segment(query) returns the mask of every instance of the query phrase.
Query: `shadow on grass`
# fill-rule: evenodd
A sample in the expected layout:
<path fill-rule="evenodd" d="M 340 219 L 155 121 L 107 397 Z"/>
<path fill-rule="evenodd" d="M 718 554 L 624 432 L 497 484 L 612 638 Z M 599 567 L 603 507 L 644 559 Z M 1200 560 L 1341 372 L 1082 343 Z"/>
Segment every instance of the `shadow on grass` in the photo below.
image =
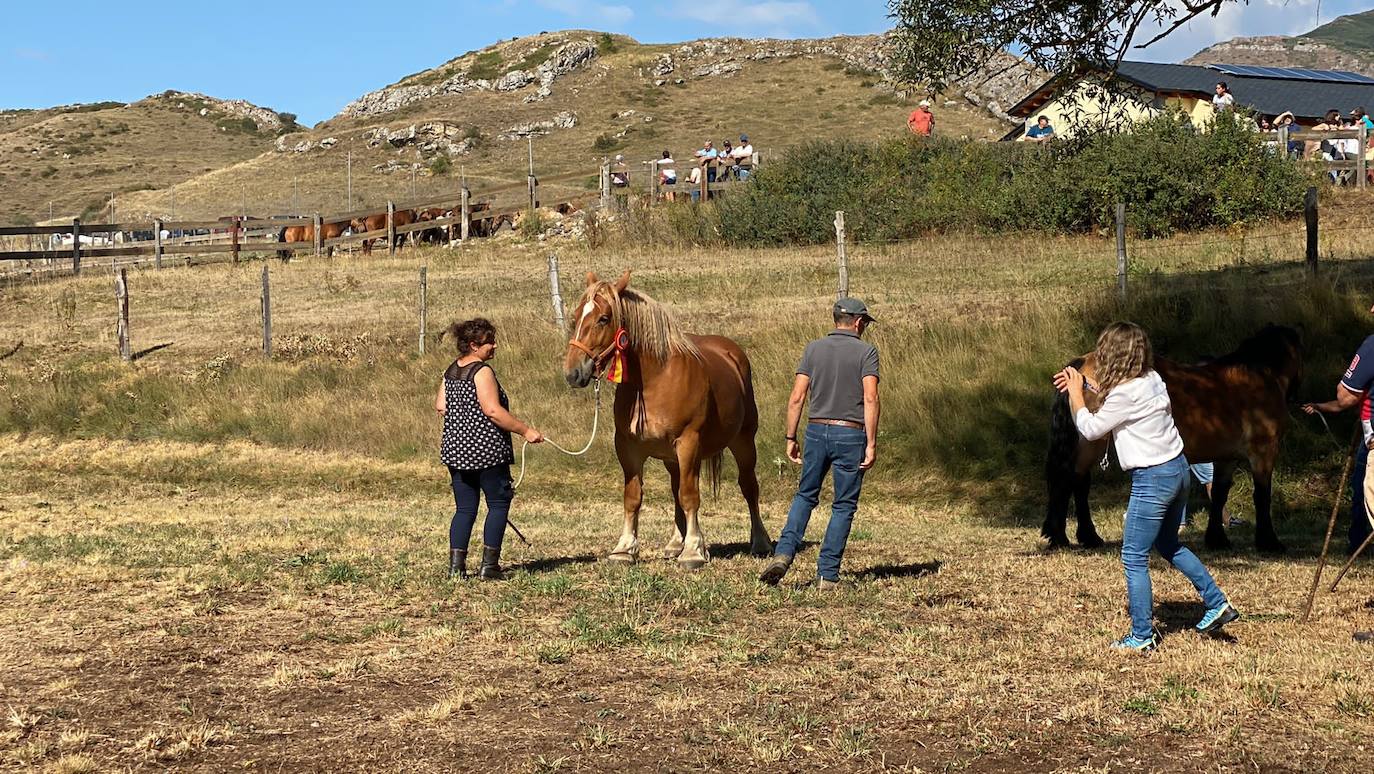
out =
<path fill-rule="evenodd" d="M 1185 601 L 1177 600 L 1168 600 L 1156 604 L 1155 614 L 1158 627 L 1165 636 L 1175 635 L 1184 637 L 1191 636 L 1234 644 L 1238 640 L 1229 631 L 1230 627 L 1245 623 L 1246 619 L 1243 614 L 1241 619 L 1229 625 L 1227 629 L 1209 634 L 1203 634 L 1196 631 L 1195 626 L 1207 610 L 1200 600 Z"/>
<path fill-rule="evenodd" d="M 581 554 L 576 556 L 558 557 L 552 557 L 515 565 L 511 569 L 521 570 L 530 573 L 540 573 L 555 570 L 565 566 L 595 563 L 599 557 L 593 554 Z"/>
<path fill-rule="evenodd" d="M 1129 301 L 1121 303 L 1110 288 L 1083 287 L 1081 304 L 1068 311 L 1030 311 L 1012 324 L 974 322 L 943 340 L 911 342 L 919 350 L 931 345 L 933 357 L 943 354 L 948 363 L 927 360 L 927 368 L 947 368 L 952 372 L 944 387 L 922 393 L 913 408 L 883 427 L 895 454 L 913 466 L 937 470 L 952 487 L 950 494 L 991 525 L 1032 531 L 1044 520 L 1046 504 L 1044 469 L 1053 393 L 1049 377 L 1064 363 L 1091 348 L 1098 332 L 1110 321 L 1129 318 L 1148 329 L 1156 352 L 1184 363 L 1231 350 L 1269 322 L 1300 329 L 1306 350 L 1304 377 L 1293 394 L 1294 401 L 1328 400 L 1349 358 L 1373 328 L 1366 291 L 1374 277 L 1374 259 L 1325 263 L 1321 279 L 1310 280 L 1301 262 L 1239 265 L 1218 270 L 1132 276 Z M 1347 438 L 1353 419 L 1347 415 L 1332 421 L 1332 432 L 1290 407 L 1290 419 L 1278 465 L 1273 517 L 1281 538 L 1295 549 L 1288 557 L 1318 551 L 1345 454 L 1331 438 Z M 1128 478 L 1113 466 L 1108 472 L 1094 470 L 1093 503 L 1100 517 L 1105 503 L 1123 502 Z M 1247 473 L 1239 473 L 1231 502 L 1253 524 Z M 1233 537 L 1240 552 L 1251 553 L 1253 530 L 1242 530 Z M 964 365 L 970 356 L 978 359 L 976 370 Z"/>
<path fill-rule="evenodd" d="M 943 561 L 937 560 L 905 564 L 888 564 L 871 567 L 857 574 L 857 580 L 869 581 L 890 578 L 918 578 L 937 573 L 943 565 Z"/>
<path fill-rule="evenodd" d="M 761 559 L 767 557 L 755 557 L 751 555 L 749 542 L 729 542 L 731 543 L 714 544 L 709 546 L 710 555 L 712 559 L 757 558 Z M 807 546 L 804 542 L 803 547 Z"/>
<path fill-rule="evenodd" d="M 174 342 L 167 342 L 165 343 L 157 344 L 142 350 L 132 353 L 130 357 L 131 361 L 137 361 L 157 351 L 168 348 L 174 345 Z"/>

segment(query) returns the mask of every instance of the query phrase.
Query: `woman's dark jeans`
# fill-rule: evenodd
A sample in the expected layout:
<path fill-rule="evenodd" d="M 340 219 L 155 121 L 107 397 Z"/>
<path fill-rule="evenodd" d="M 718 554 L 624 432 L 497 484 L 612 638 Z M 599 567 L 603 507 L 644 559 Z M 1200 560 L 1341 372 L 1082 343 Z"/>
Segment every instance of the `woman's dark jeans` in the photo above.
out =
<path fill-rule="evenodd" d="M 467 550 L 479 507 L 479 495 L 485 495 L 488 511 L 484 526 L 483 541 L 486 546 L 499 549 L 505 532 L 508 515 L 514 495 L 509 465 L 504 464 L 477 470 L 462 470 L 449 466 L 456 509 L 450 527 L 450 549 Z"/>

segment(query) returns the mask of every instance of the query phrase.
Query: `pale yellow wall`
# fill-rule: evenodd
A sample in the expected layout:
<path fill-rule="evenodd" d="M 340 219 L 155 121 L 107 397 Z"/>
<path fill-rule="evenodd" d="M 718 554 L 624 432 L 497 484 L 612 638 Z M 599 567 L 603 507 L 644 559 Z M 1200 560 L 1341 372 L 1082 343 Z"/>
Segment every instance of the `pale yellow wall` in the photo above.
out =
<path fill-rule="evenodd" d="M 1104 109 L 1102 97 L 1085 90 L 1081 85 L 1071 90 L 1061 90 L 1056 97 L 1039 108 L 1028 116 L 1024 125 L 1026 129 L 1036 125 L 1038 118 L 1043 115 L 1049 118 L 1057 136 L 1070 138 L 1074 133 L 1068 117 L 1076 112 L 1085 117 L 1094 118 L 1102 116 Z M 1134 99 L 1117 106 L 1113 115 L 1126 122 L 1132 122 L 1159 115 L 1163 109 L 1178 109 L 1185 113 L 1195 126 L 1202 127 L 1214 116 L 1210 100 L 1191 97 L 1169 97 L 1158 99 L 1148 92 L 1143 92 Z M 1157 103 L 1162 107 L 1155 107 L 1153 103 Z"/>

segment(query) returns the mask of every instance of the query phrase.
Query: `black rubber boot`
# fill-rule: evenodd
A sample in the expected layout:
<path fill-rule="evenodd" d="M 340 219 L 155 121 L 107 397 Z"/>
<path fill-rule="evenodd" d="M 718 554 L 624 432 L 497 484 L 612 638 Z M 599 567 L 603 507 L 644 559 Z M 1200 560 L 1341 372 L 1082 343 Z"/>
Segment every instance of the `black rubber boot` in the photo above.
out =
<path fill-rule="evenodd" d="M 506 577 L 499 563 L 501 549 L 484 545 L 481 564 L 477 576 L 482 580 L 505 580 Z"/>
<path fill-rule="evenodd" d="M 465 580 L 469 577 L 466 566 L 467 551 L 458 549 L 450 549 L 449 574 L 449 579 L 453 580 L 457 579 L 461 580 Z"/>

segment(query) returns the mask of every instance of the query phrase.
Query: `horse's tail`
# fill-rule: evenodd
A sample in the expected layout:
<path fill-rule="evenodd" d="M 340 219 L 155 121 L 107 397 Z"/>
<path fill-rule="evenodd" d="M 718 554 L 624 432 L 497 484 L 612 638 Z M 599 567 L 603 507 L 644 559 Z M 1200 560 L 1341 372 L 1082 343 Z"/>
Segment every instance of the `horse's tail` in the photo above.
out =
<path fill-rule="evenodd" d="M 723 460 L 723 451 L 707 459 L 706 462 L 707 472 L 713 498 L 718 496 L 719 484 L 722 472 Z"/>
<path fill-rule="evenodd" d="M 1067 393 L 1056 390 L 1050 418 L 1050 436 L 1045 468 L 1048 497 L 1046 517 L 1042 530 L 1042 535 L 1053 540 L 1064 535 L 1070 500 L 1072 496 L 1075 482 L 1077 449 L 1080 437 L 1070 409 Z M 1067 365 L 1080 369 L 1085 360 L 1078 358 Z"/>

